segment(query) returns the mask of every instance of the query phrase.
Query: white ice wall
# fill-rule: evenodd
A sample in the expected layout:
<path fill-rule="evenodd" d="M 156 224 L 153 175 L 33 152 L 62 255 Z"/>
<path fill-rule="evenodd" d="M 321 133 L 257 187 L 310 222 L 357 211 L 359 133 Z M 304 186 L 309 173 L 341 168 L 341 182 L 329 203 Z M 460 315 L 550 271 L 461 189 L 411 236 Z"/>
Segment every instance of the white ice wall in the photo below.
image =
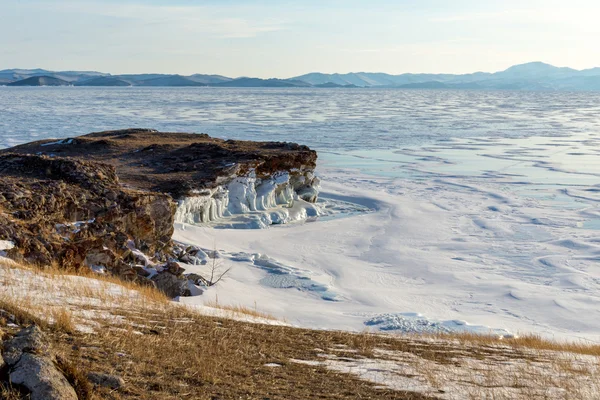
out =
<path fill-rule="evenodd" d="M 295 201 L 303 201 L 313 202 L 317 199 L 320 181 L 310 172 L 290 178 L 289 171 L 280 171 L 265 179 L 256 178 L 255 172 L 251 172 L 246 176 L 235 177 L 226 184 L 221 185 L 214 189 L 204 191 L 193 196 L 189 196 L 179 200 L 174 222 L 193 224 L 206 223 L 230 216 L 258 212 L 263 212 L 260 227 L 276 224 L 286 223 L 292 220 L 298 220 L 299 216 L 305 219 L 307 215 L 315 213 L 295 210 L 291 214 Z"/>

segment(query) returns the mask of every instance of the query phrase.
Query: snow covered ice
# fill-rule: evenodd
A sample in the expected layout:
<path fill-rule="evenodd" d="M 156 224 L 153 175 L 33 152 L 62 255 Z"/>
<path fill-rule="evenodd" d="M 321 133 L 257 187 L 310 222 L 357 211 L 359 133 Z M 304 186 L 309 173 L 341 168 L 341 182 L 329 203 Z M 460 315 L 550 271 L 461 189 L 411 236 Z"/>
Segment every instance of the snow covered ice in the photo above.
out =
<path fill-rule="evenodd" d="M 217 296 L 219 301 L 252 305 L 297 324 L 308 327 L 361 330 L 366 328 L 390 332 L 431 333 L 466 331 L 504 336 L 535 331 L 549 337 L 599 339 L 598 304 L 600 245 L 599 232 L 587 225 L 598 218 L 597 185 L 600 169 L 594 164 L 570 173 L 568 164 L 557 160 L 555 141 L 506 139 L 501 144 L 467 140 L 384 153 L 379 151 L 369 159 L 364 151 L 359 157 L 381 173 L 367 173 L 349 168 L 351 162 L 331 156 L 321 168 L 323 199 L 340 200 L 365 208 L 347 218 L 333 218 L 248 233 L 179 225 L 174 238 L 185 243 L 215 243 L 230 256 L 224 260 L 234 267 L 228 279 L 205 293 L 205 297 Z M 588 151 L 597 152 L 595 136 L 588 136 Z M 186 302 L 203 302 L 203 298 L 189 298 Z M 573 138 L 570 144 L 578 147 L 580 138 Z M 492 154 L 503 149 L 510 153 Z M 518 146 L 518 156 L 511 156 Z"/>
<path fill-rule="evenodd" d="M 210 250 L 218 248 L 224 267 L 233 267 L 225 279 L 199 296 L 179 300 L 196 304 L 213 301 L 258 309 L 303 327 L 394 332 L 468 331 L 505 335 L 536 332 L 547 337 L 600 340 L 600 95 L 596 93 L 530 93 L 526 92 L 273 89 L 204 90 L 159 88 L 46 88 L 42 91 L 0 88 L 0 139 L 3 147 L 49 137 L 63 139 L 96 130 L 133 126 L 145 126 L 165 130 L 205 132 L 211 135 L 238 139 L 292 141 L 308 145 L 319 152 L 320 200 L 314 205 L 295 199 L 292 206 L 288 191 L 274 196 L 278 177 L 263 186 L 246 177 L 198 197 L 184 199 L 179 206 L 174 239 Z M 191 273 L 207 266 L 198 261 L 186 267 Z"/>

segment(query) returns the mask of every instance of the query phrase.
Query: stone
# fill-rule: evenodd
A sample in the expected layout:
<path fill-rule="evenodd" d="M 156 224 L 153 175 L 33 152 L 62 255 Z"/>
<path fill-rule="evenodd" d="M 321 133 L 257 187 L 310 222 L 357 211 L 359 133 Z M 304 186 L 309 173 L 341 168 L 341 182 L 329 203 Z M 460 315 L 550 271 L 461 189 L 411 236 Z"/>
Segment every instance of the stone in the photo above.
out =
<path fill-rule="evenodd" d="M 87 376 L 89 381 L 94 384 L 100 386 L 107 387 L 115 390 L 120 388 L 124 386 L 125 382 L 121 377 L 114 375 L 107 374 L 95 372 L 90 372 Z"/>
<path fill-rule="evenodd" d="M 3 357 L 5 361 L 10 367 L 17 363 L 24 353 L 29 352 L 27 353 L 47 354 L 49 350 L 49 347 L 45 341 L 43 332 L 35 325 L 33 325 L 18 332 L 12 339 L 8 340 L 4 343 L 4 348 Z"/>
<path fill-rule="evenodd" d="M 18 261 L 41 265 L 57 263 L 73 270 L 101 265 L 113 274 L 129 279 L 137 279 L 133 266 L 142 263 L 138 256 L 140 251 L 156 262 L 190 255 L 205 260 L 205 254 L 198 248 L 174 249 L 172 238 L 178 202 L 212 192 L 236 178 L 252 175 L 255 181 L 271 182 L 274 175 L 284 173 L 289 177 L 290 189 L 300 193 L 300 198 L 316 202 L 318 181 L 312 173 L 316 167 L 317 153 L 305 146 L 290 143 L 223 140 L 200 134 L 162 132 L 146 129 L 125 129 L 116 131 L 97 132 L 64 140 L 43 140 L 0 150 L 0 239 L 14 243 L 14 247 L 6 251 L 6 256 Z M 184 271 L 179 265 L 166 268 L 172 274 L 181 275 Z"/>
<path fill-rule="evenodd" d="M 165 269 L 170 273 L 176 276 L 178 276 L 182 275 L 185 271 L 185 269 L 179 265 L 179 263 L 171 261 L 169 262 L 168 262 Z"/>
<path fill-rule="evenodd" d="M 162 272 L 157 274 L 150 279 L 154 282 L 157 288 L 163 292 L 168 296 L 172 298 L 180 296 L 189 296 L 188 280 L 180 276 L 174 275 L 168 272 Z"/>
<path fill-rule="evenodd" d="M 203 285 L 207 286 L 207 282 L 205 278 L 198 274 L 194 273 L 189 273 L 191 274 L 186 274 L 185 276 L 188 280 L 193 282 L 194 284 L 202 286 Z"/>
<path fill-rule="evenodd" d="M 30 400 L 77 400 L 78 398 L 75 391 L 64 376 L 60 372 L 49 357 L 42 356 L 29 353 L 23 353 L 20 359 L 13 367 L 10 372 L 9 377 L 11 384 L 25 387 L 30 393 Z"/>
<path fill-rule="evenodd" d="M 151 273 L 147 271 L 144 267 L 139 265 L 136 265 L 131 268 L 137 273 L 138 276 L 146 278 L 147 277 L 151 275 Z"/>

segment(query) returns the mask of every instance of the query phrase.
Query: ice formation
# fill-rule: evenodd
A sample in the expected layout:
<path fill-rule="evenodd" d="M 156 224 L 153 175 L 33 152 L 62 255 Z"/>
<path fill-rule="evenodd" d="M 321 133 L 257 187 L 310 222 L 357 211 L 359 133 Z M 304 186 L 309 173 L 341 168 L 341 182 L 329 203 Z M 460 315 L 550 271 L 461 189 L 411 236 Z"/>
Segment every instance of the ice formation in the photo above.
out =
<path fill-rule="evenodd" d="M 233 222 L 225 226 L 235 228 L 264 228 L 274 224 L 283 224 L 319 215 L 318 207 L 312 203 L 317 201 L 320 184 L 320 180 L 310 172 L 301 173 L 294 175 L 286 171 L 279 171 L 266 178 L 257 178 L 254 171 L 250 171 L 247 175 L 231 177 L 229 181 L 214 188 L 198 191 L 192 196 L 187 196 L 179 200 L 175 218 L 175 222 L 191 224 L 203 224 L 242 215 L 247 216 L 246 220 L 242 222 Z"/>

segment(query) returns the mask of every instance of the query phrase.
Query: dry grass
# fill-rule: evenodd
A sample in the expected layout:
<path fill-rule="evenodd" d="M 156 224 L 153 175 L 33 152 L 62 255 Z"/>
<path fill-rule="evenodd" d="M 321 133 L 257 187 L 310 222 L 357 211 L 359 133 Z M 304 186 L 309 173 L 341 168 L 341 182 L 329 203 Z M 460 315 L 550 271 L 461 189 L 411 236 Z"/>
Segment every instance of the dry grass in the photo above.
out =
<path fill-rule="evenodd" d="M 528 334 L 512 338 L 506 338 L 500 339 L 496 336 L 492 335 L 484 335 L 469 333 L 453 333 L 431 337 L 448 340 L 456 340 L 462 343 L 474 344 L 484 346 L 502 346 L 509 347 L 513 349 L 523 349 L 537 351 L 546 351 L 563 352 L 594 356 L 600 357 L 600 345 L 583 341 L 561 341 L 545 339 L 539 335 L 533 334 Z"/>
<path fill-rule="evenodd" d="M 35 324 L 43 328 L 47 328 L 49 325 L 46 320 L 34 316 L 27 311 L 26 301 L 22 302 L 17 302 L 13 299 L 7 300 L 0 297 L 0 315 L 2 315 L 0 321 L 4 326 L 7 322 L 7 316 L 16 323 L 20 325 L 26 325 Z"/>
<path fill-rule="evenodd" d="M 171 302 L 163 293 L 151 286 L 143 286 L 136 283 L 121 280 L 117 277 L 95 273 L 89 270 L 63 271 L 57 265 L 42 269 L 30 266 L 22 266 L 0 258 L 0 284 L 3 289 L 0 293 L 0 301 L 8 308 L 12 308 L 14 313 L 26 312 L 35 317 L 40 325 L 55 324 L 60 330 L 69 332 L 78 329 L 93 329 L 97 318 L 111 319 L 115 317 L 114 311 L 120 309 L 138 309 L 171 307 Z"/>
<path fill-rule="evenodd" d="M 0 382 L 0 399 L 5 400 L 22 400 L 23 398 L 23 394 L 18 390 L 7 385 L 1 384 Z"/>
<path fill-rule="evenodd" d="M 53 322 L 53 327 L 56 329 L 66 333 L 73 333 L 76 329 L 75 324 L 73 321 L 72 315 L 70 311 L 66 309 L 53 309 L 50 314 Z"/>
<path fill-rule="evenodd" d="M 91 279 L 111 285 L 117 285 L 129 290 L 136 291 L 142 297 L 148 301 L 154 303 L 169 303 L 171 299 L 162 292 L 151 286 L 143 285 L 137 282 L 124 280 L 117 276 L 106 273 L 97 273 L 87 268 L 71 269 L 63 267 L 57 263 L 53 263 L 52 265 L 41 268 L 34 266 L 27 267 L 32 270 L 37 271 L 48 276 L 57 277 L 55 276 L 63 277 L 76 276 Z"/>
<path fill-rule="evenodd" d="M 231 312 L 234 318 L 236 314 L 240 315 L 244 315 L 260 319 L 277 321 L 279 319 L 274 316 L 270 314 L 258 311 L 256 306 L 253 308 L 246 307 L 241 305 L 227 305 L 219 303 L 217 298 L 213 301 L 208 301 L 204 303 L 205 306 Z"/>
<path fill-rule="evenodd" d="M 57 355 L 56 361 L 57 366 L 75 390 L 79 400 L 91 400 L 93 397 L 93 389 L 91 383 L 89 382 L 85 373 L 82 369 L 77 367 L 71 360 L 61 355 Z"/>
<path fill-rule="evenodd" d="M 400 336 L 301 329 L 278 325 L 262 325 L 200 315 L 190 309 L 168 301 L 153 288 L 141 288 L 93 274 L 94 281 L 87 279 L 88 273 L 74 275 L 52 269 L 43 271 L 27 269 L 29 284 L 52 284 L 45 297 L 20 294 L 19 271 L 7 272 L 4 267 L 0 282 L 17 288 L 0 294 L 0 308 L 21 324 L 37 323 L 46 330 L 60 355 L 59 365 L 73 383 L 81 398 L 98 399 L 311 399 L 369 398 L 374 399 L 427 399 L 453 393 L 455 398 L 478 399 L 589 399 L 600 393 L 600 366 L 598 346 L 584 343 L 553 342 L 534 335 L 500 340 L 496 337 L 465 334 L 434 336 Z M 84 373 L 89 371 L 120 375 L 126 381 L 125 387 L 116 391 L 100 387 L 90 389 Z M 243 307 L 221 305 L 216 301 L 208 306 L 267 320 L 271 316 Z M 83 318 L 94 325 L 94 333 L 76 331 Z M 403 384 L 393 388 L 382 386 L 382 376 Z M 1 395 L 11 399 L 11 389 L 0 388 Z M 69 298 L 58 298 L 68 291 Z M 110 311 L 108 316 L 97 311 Z"/>
<path fill-rule="evenodd" d="M 127 383 L 125 389 L 117 392 L 96 387 L 96 398 L 121 399 L 137 398 L 160 399 L 225 399 L 236 398 L 305 399 L 314 398 L 333 399 L 350 398 L 405 399 L 413 400 L 431 398 L 420 394 L 379 388 L 374 385 L 347 374 L 339 374 L 320 367 L 300 365 L 290 362 L 290 359 L 319 360 L 319 349 L 342 345 L 348 341 L 350 334 L 334 332 L 304 330 L 281 326 L 262 325 L 200 316 L 183 308 L 156 312 L 150 314 L 126 313 L 122 316 L 137 323 L 134 328 L 118 330 L 108 324 L 91 335 L 77 333 L 71 336 L 72 341 L 65 341 L 56 335 L 56 345 L 60 351 L 84 369 L 120 375 Z M 278 363 L 280 367 L 268 367 L 267 363 Z"/>

